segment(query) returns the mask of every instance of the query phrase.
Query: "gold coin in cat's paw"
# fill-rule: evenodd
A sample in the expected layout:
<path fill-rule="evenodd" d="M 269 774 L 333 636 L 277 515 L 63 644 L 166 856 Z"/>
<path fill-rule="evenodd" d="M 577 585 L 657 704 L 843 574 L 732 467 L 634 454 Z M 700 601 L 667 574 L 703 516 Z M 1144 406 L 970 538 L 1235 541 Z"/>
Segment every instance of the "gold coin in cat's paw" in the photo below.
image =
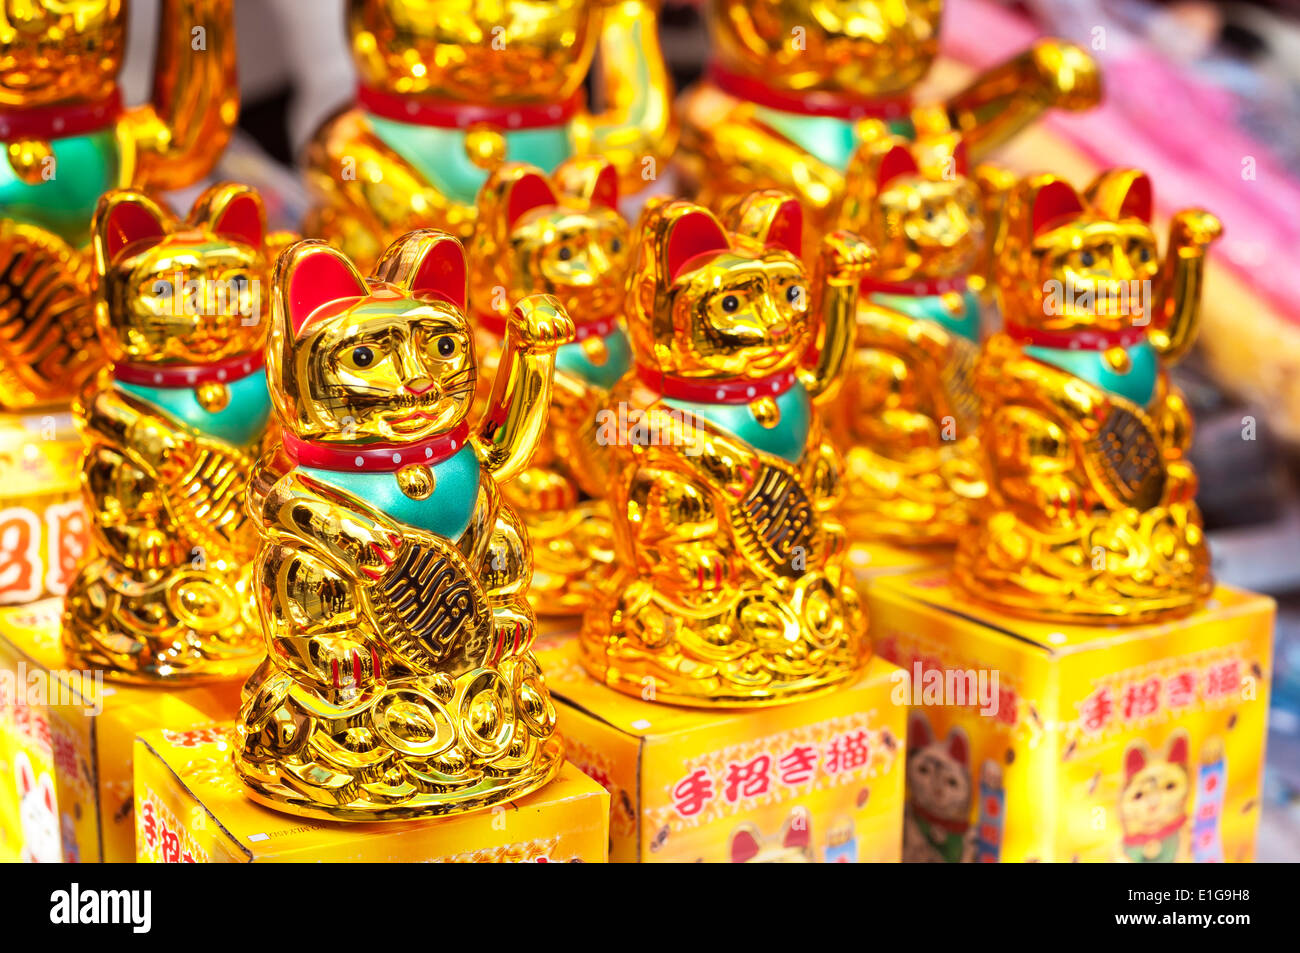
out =
<path fill-rule="evenodd" d="M 396 478 L 399 487 L 406 496 L 414 500 L 425 500 L 435 491 L 437 483 L 434 471 L 429 467 L 423 464 L 416 464 L 403 467 L 397 471 Z"/>

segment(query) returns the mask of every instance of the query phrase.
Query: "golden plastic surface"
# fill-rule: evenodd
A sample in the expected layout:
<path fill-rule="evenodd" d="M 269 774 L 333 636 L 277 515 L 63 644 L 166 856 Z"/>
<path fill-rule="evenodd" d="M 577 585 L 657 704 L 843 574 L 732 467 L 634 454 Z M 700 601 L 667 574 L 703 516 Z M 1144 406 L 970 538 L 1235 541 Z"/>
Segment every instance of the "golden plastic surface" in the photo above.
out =
<path fill-rule="evenodd" d="M 801 137 L 822 138 L 827 122 L 877 119 L 921 129 L 909 94 L 927 72 L 937 53 L 942 0 L 710 0 L 708 16 L 715 53 L 715 72 L 682 96 L 682 142 L 677 158 L 699 189 L 698 200 L 713 208 L 756 188 L 779 188 L 793 193 L 808 211 L 810 243 L 834 224 L 845 190 L 846 164 L 801 143 Z M 950 125 L 964 135 L 973 162 L 1051 108 L 1083 111 L 1099 102 L 1102 87 L 1095 62 L 1076 45 L 1045 38 L 1024 53 L 986 72 L 942 106 Z M 779 127 L 811 120 L 803 132 Z M 782 117 L 775 123 L 769 107 Z"/>
<path fill-rule="evenodd" d="M 1032 176 L 1018 183 L 1006 199 L 997 242 L 995 279 L 1006 330 L 990 339 L 978 366 L 976 386 L 983 400 L 980 427 L 990 493 L 976 508 L 973 527 L 960 538 L 956 577 L 974 595 L 1007 611 L 1036 618 L 1104 623 L 1138 621 L 1185 614 L 1211 592 L 1209 561 L 1195 496 L 1197 477 L 1185 457 L 1193 426 L 1188 407 L 1168 379 L 1167 366 L 1183 356 L 1194 340 L 1206 249 L 1222 231 L 1216 217 L 1198 209 L 1175 214 L 1163 260 L 1151 229 L 1152 189 L 1145 174 L 1120 168 L 1101 174 L 1082 195 L 1053 175 Z"/>
<path fill-rule="evenodd" d="M 538 162 L 525 145 L 508 146 L 510 133 L 567 125 L 567 155 L 600 154 L 614 164 L 625 192 L 637 192 L 660 173 L 677 140 L 670 80 L 657 37 L 659 0 L 513 0 L 509 4 L 454 0 L 438 3 L 435 16 L 426 0 L 350 0 L 348 28 L 361 83 L 407 123 L 423 122 L 465 134 L 460 145 L 447 147 L 465 156 L 426 157 L 438 171 L 431 177 L 383 136 L 360 106 L 341 112 L 322 127 L 306 152 L 307 177 L 316 201 L 304 229 L 342 248 L 358 263 L 372 262 L 389 242 L 413 228 L 438 227 L 469 241 L 477 212 L 471 197 L 452 195 L 434 179 L 442 175 L 459 181 L 461 158 L 489 171 L 504 160 Z M 582 84 L 599 55 L 598 113 L 582 105 Z M 422 108 L 438 113 L 436 121 L 418 118 Z"/>
<path fill-rule="evenodd" d="M 125 49 L 125 0 L 34 0 L 0 7 L 0 43 L 5 53 L 0 75 L 0 136 L 14 180 L 29 187 L 29 195 L 11 200 L 29 210 L 0 223 L 0 408 L 14 410 L 69 400 L 91 379 L 104 360 L 94 334 L 90 305 L 93 276 L 83 243 L 68 236 L 67 194 L 58 181 L 89 174 L 74 161 L 56 162 L 59 130 L 66 129 L 64 142 L 84 134 L 71 128 L 110 129 L 114 137 L 110 187 L 175 189 L 195 183 L 210 171 L 226 143 L 239 113 L 231 0 L 164 0 L 151 103 L 121 112 L 117 79 Z"/>
<path fill-rule="evenodd" d="M 618 210 L 618 179 L 612 163 L 588 155 L 565 161 L 551 177 L 526 164 L 507 163 L 491 175 L 479 196 L 476 229 L 470 245 L 470 298 L 477 310 L 478 338 L 485 368 L 496 367 L 511 301 L 532 293 L 552 294 L 576 323 L 578 339 L 564 348 L 555 375 L 549 424 L 532 464 L 502 490 L 506 499 L 523 517 L 533 549 L 534 572 L 529 598 L 538 613 L 552 615 L 579 615 L 591 600 L 592 587 L 609 574 L 613 560 L 613 529 L 604 496 L 608 479 L 608 453 L 596 442 L 596 413 L 605 406 L 611 383 L 626 370 L 626 337 L 621 319 L 631 240 L 630 228 Z"/>
<path fill-rule="evenodd" d="M 249 567 L 257 536 L 243 509 L 244 487 L 261 446 L 269 410 L 260 368 L 267 324 L 257 312 L 257 289 L 265 283 L 274 249 L 266 242 L 261 198 L 247 186 L 224 184 L 211 187 L 198 199 L 188 219 L 179 221 L 142 193 L 119 189 L 102 197 L 93 221 L 99 337 L 114 363 L 91 382 L 73 409 L 85 442 L 82 487 L 91 529 L 91 548 L 67 591 L 62 641 L 72 664 L 100 668 L 112 677 L 141 682 L 175 682 L 236 676 L 250 670 L 260 649 L 249 586 Z M 231 438 L 227 410 L 264 426 L 241 424 L 243 440 Z"/>
<path fill-rule="evenodd" d="M 987 241 L 980 192 L 966 169 L 965 145 L 957 134 L 930 135 L 914 144 L 874 122 L 846 176 L 848 187 L 840 224 L 865 238 L 878 255 L 858 304 L 853 364 L 842 395 L 829 410 L 833 431 L 846 455 L 844 518 L 854 539 L 883 539 L 903 544 L 954 543 L 966 523 L 969 500 L 985 493 L 975 434 L 979 404 L 973 376 L 981 338 L 980 296 Z"/>
<path fill-rule="evenodd" d="M 686 201 L 654 202 L 643 216 L 628 289 L 628 322 L 635 368 L 610 393 L 604 440 L 613 462 L 608 494 L 616 531 L 616 571 L 585 616 L 580 638 L 584 662 L 591 674 L 617 690 L 662 702 L 698 706 L 763 706 L 792 701 L 826 691 L 854 677 L 869 656 L 865 616 L 844 569 L 845 532 L 830 514 L 840 495 L 839 454 L 823 437 L 818 409 L 834 396 L 847 369 L 859 283 L 872 262 L 869 248 L 848 232 L 824 237 L 811 275 L 800 261 L 802 212 L 788 194 L 760 191 L 733 208 L 727 229 L 709 211 Z"/>
<path fill-rule="evenodd" d="M 521 521 L 498 487 L 526 470 L 546 424 L 556 349 L 573 339 L 574 327 L 556 300 L 540 294 L 522 299 L 509 314 L 501 361 L 482 418 L 471 437 L 467 421 L 475 396 L 477 365 L 466 307 L 467 271 L 464 248 L 448 233 L 418 230 L 388 248 L 367 280 L 343 254 L 319 241 L 300 242 L 280 257 L 275 273 L 267 373 L 284 434 L 282 451 L 261 461 L 249 489 L 249 508 L 263 538 L 253 565 L 268 658 L 245 686 L 234 762 L 251 798 L 288 813 L 350 821 L 394 820 L 475 810 L 519 797 L 554 778 L 563 760 L 553 707 L 531 649 L 535 620 L 526 598 L 532 560 Z"/>

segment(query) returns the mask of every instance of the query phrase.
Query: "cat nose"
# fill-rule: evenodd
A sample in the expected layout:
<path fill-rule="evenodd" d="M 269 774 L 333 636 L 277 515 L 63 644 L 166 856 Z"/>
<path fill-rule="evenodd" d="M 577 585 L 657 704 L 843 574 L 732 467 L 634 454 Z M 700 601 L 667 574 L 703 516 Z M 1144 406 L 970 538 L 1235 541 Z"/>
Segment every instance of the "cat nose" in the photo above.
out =
<path fill-rule="evenodd" d="M 405 386 L 407 390 L 413 394 L 419 395 L 424 393 L 430 389 L 433 385 L 433 381 L 429 378 L 423 377 L 418 377 L 407 382 Z"/>

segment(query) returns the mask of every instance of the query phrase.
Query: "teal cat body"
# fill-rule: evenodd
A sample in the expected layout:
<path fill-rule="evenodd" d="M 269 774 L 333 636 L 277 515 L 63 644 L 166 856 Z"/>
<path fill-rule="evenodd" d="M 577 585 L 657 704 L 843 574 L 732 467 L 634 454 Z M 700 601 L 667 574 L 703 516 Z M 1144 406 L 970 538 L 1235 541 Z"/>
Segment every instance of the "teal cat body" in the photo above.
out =
<path fill-rule="evenodd" d="M 872 292 L 868 298 L 872 302 L 905 314 L 914 319 L 931 321 L 943 327 L 951 333 L 976 343 L 980 340 L 980 315 L 979 298 L 974 290 L 967 288 L 961 293 L 964 307 L 960 313 L 954 314 L 946 305 L 942 294 L 920 295 L 911 295 L 882 292 Z"/>
<path fill-rule="evenodd" d="M 52 159 L 49 178 L 36 184 L 29 184 L 22 181 L 7 162 L 0 162 L 0 204 L 7 219 L 44 228 L 57 235 L 76 249 L 88 243 L 91 219 L 101 194 L 120 185 L 122 160 L 116 131 L 111 127 L 99 131 L 49 140 Z"/>
<path fill-rule="evenodd" d="M 629 342 L 624 331 L 617 327 L 602 338 L 606 351 L 606 361 L 598 365 L 592 362 L 580 342 L 573 342 L 561 346 L 556 353 L 556 370 L 572 374 L 586 382 L 608 390 L 624 375 L 631 365 Z"/>
<path fill-rule="evenodd" d="M 1035 359 L 1056 367 L 1085 381 L 1108 393 L 1124 398 L 1141 407 L 1147 407 L 1154 396 L 1159 368 L 1158 358 L 1152 346 L 1145 338 L 1125 348 L 1129 365 L 1127 372 L 1119 372 L 1107 361 L 1104 351 L 1096 349 L 1073 349 L 1028 345 L 1024 347 L 1025 354 Z"/>
<path fill-rule="evenodd" d="M 477 501 L 481 477 L 480 462 L 473 446 L 468 444 L 450 457 L 430 466 L 434 476 L 434 491 L 422 501 L 406 496 L 399 485 L 396 472 L 371 470 L 346 471 L 299 466 L 298 471 L 312 480 L 345 492 L 400 522 L 426 531 L 454 543 L 459 540 L 469 526 Z"/>
<path fill-rule="evenodd" d="M 760 451 L 780 458 L 791 463 L 798 463 L 804 454 L 812 421 L 812 403 L 807 391 L 797 382 L 775 399 L 780 415 L 779 422 L 771 428 L 762 425 L 755 416 L 749 404 L 708 403 L 669 398 L 663 398 L 664 403 L 675 410 L 697 416 L 719 428 L 742 439 Z"/>
<path fill-rule="evenodd" d="M 765 106 L 754 106 L 754 115 L 761 122 L 828 166 L 840 171 L 846 170 L 861 141 L 857 131 L 858 120 L 826 116 L 814 116 L 784 111 Z M 889 120 L 888 125 L 891 133 L 913 139 L 915 134 L 911 119 Z"/>
<path fill-rule="evenodd" d="M 258 441 L 265 430 L 271 411 L 271 402 L 265 372 L 260 369 L 237 380 L 226 382 L 230 399 L 224 409 L 214 412 L 207 409 L 199 402 L 196 389 L 192 386 L 174 387 L 157 387 L 116 381 L 116 386 L 125 392 L 153 406 L 175 421 L 203 435 L 217 439 L 236 447 L 245 448 Z"/>

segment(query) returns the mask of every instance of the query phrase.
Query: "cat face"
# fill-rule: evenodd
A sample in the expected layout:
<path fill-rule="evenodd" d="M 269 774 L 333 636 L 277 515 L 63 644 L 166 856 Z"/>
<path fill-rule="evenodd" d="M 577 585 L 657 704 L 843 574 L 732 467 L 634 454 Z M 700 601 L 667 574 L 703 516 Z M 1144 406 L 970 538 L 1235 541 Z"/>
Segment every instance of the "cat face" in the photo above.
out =
<path fill-rule="evenodd" d="M 1148 324 L 1154 318 L 1150 311 L 1160 265 L 1156 239 L 1151 229 L 1152 199 L 1149 178 L 1132 170 L 1117 170 L 1103 174 L 1082 197 L 1063 181 L 1046 175 L 1022 183 L 1008 200 L 998 283 L 1008 320 L 1029 327 L 1064 333 L 1081 330 L 1119 331 Z"/>
<path fill-rule="evenodd" d="M 947 739 L 940 741 L 932 737 L 928 723 L 919 718 L 913 718 L 909 728 L 907 766 L 907 781 L 908 797 L 913 803 L 933 816 L 958 821 L 967 820 L 972 801 L 972 788 L 969 765 L 969 746 L 965 733 L 959 728 L 952 729 Z"/>
<path fill-rule="evenodd" d="M 141 192 L 117 189 L 102 196 L 92 221 L 92 239 L 98 282 L 96 307 L 99 335 L 111 359 L 139 363 L 204 364 L 257 350 L 265 341 L 268 326 L 261 313 L 261 293 L 269 269 L 265 253 L 265 214 L 257 192 L 243 185 L 217 184 L 200 195 L 187 219 L 178 220 Z"/>
<path fill-rule="evenodd" d="M 0 6 L 0 42 L 5 52 L 5 65 L 0 70 L 0 106 L 33 106 L 65 101 L 96 100 L 108 94 L 120 69 L 125 49 L 125 12 L 122 0 L 81 0 L 75 4 L 62 0 L 33 0 L 21 3 L 7 2 Z"/>
<path fill-rule="evenodd" d="M 328 443 L 411 442 L 444 432 L 461 422 L 469 412 L 476 380 L 474 352 L 466 316 L 466 264 L 463 246 L 448 234 L 431 230 L 408 233 L 385 252 L 371 278 L 363 278 L 347 258 L 321 241 L 302 241 L 285 252 L 276 267 L 268 372 L 277 409 L 287 429 L 296 437 Z"/>
<path fill-rule="evenodd" d="M 1125 781 L 1120 800 L 1120 814 L 1123 827 L 1127 834 L 1146 834 L 1157 833 L 1180 821 L 1185 816 L 1189 789 L 1189 780 L 1187 768 L 1188 746 L 1186 735 L 1179 734 L 1172 739 L 1164 760 L 1154 760 L 1146 745 L 1138 741 L 1125 754 Z"/>
<path fill-rule="evenodd" d="M 967 275 L 975 269 L 985 246 L 985 230 L 978 189 L 968 176 L 964 147 L 956 137 L 944 136 L 930 142 L 913 144 L 890 134 L 879 124 L 875 136 L 863 142 L 846 175 L 846 196 L 842 217 L 843 226 L 864 236 L 877 250 L 876 276 L 887 281 L 946 278 Z"/>
<path fill-rule="evenodd" d="M 629 286 L 630 324 L 637 361 L 673 375 L 701 379 L 763 376 L 796 366 L 810 342 L 807 276 L 798 256 L 802 232 L 802 213 L 797 202 L 780 192 L 763 192 L 744 199 L 733 215 L 737 231 L 728 232 L 709 211 L 684 201 L 665 202 L 649 210 L 643 218 L 636 261 Z"/>
<path fill-rule="evenodd" d="M 426 95 L 461 101 L 553 102 L 571 96 L 586 76 L 594 54 L 599 14 L 592 0 L 510 0 L 504 3 L 485 3 L 480 0 L 350 0 L 348 17 L 354 60 L 363 81 L 370 86 L 401 95 Z"/>
<path fill-rule="evenodd" d="M 614 167 L 599 157 L 578 157 L 561 164 L 550 181 L 538 168 L 510 162 L 492 173 L 479 195 L 476 228 L 471 247 L 472 270 L 471 296 L 476 308 L 506 315 L 510 302 L 532 293 L 552 294 L 579 320 L 608 316 L 621 308 L 629 259 L 630 228 L 617 209 L 618 183 Z"/>
<path fill-rule="evenodd" d="M 724 63 L 734 69 L 786 90 L 826 89 L 868 97 L 895 95 L 910 88 L 925 75 L 937 53 L 942 0 L 713 0 L 710 22 L 714 42 Z"/>
<path fill-rule="evenodd" d="M 57 863 L 62 861 L 62 844 L 53 785 L 49 774 L 41 773 L 39 780 L 35 776 L 32 764 L 25 753 L 19 752 L 15 761 L 17 788 L 20 801 L 19 818 L 23 836 L 23 849 L 32 860 L 38 862 Z"/>
<path fill-rule="evenodd" d="M 779 838 L 773 838 L 771 842 L 765 844 L 757 828 L 751 824 L 742 825 L 733 835 L 730 846 L 731 863 L 810 863 L 814 861 L 811 843 L 811 831 L 806 813 L 797 811 L 786 821 Z"/>

